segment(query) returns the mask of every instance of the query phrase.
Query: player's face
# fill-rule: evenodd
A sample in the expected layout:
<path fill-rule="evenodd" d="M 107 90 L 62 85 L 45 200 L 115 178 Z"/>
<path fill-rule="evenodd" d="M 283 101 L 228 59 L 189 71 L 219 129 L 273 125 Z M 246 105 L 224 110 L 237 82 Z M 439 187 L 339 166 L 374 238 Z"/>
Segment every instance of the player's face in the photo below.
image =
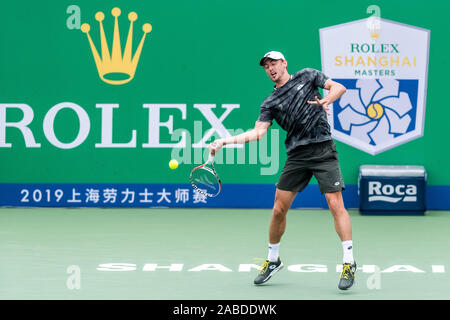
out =
<path fill-rule="evenodd" d="M 274 82 L 280 81 L 287 72 L 287 62 L 284 60 L 277 60 L 267 59 L 269 60 L 265 62 L 264 67 L 265 71 L 271 80 Z"/>

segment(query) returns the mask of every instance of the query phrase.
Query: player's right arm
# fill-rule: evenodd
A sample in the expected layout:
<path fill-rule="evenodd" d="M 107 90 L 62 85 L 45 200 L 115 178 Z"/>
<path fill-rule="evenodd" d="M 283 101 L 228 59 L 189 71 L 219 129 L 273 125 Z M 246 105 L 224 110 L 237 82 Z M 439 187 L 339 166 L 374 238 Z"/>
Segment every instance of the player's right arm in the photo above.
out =
<path fill-rule="evenodd" d="M 241 144 L 245 143 L 259 140 L 266 134 L 268 129 L 272 123 L 270 122 L 256 121 L 255 126 L 253 129 L 241 134 L 223 139 L 218 139 L 211 143 L 208 147 L 212 155 L 215 155 L 224 145 L 231 144 Z"/>

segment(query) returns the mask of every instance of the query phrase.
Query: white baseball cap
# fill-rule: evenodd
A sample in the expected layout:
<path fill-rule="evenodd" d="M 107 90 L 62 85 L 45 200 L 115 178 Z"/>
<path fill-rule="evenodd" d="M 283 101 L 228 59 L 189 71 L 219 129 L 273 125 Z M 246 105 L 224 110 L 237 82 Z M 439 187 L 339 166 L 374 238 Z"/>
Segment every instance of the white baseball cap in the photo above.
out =
<path fill-rule="evenodd" d="M 271 51 L 267 53 L 266 53 L 260 61 L 260 66 L 263 66 L 265 62 L 266 59 L 281 60 L 286 60 L 284 56 L 281 52 L 275 51 Z"/>

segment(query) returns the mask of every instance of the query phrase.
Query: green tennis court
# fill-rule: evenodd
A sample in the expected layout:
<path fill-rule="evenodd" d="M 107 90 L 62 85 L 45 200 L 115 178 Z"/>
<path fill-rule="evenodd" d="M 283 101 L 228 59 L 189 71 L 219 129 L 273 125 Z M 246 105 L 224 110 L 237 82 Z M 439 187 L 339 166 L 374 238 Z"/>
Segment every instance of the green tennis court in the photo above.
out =
<path fill-rule="evenodd" d="M 253 286 L 253 280 L 257 273 L 255 258 L 265 259 L 267 252 L 267 232 L 271 210 L 179 209 L 95 209 L 1 208 L 0 213 L 0 257 L 1 273 L 0 299 L 169 299 L 173 300 L 240 299 L 444 299 L 450 298 L 448 269 L 450 258 L 448 253 L 450 214 L 444 211 L 427 212 L 425 216 L 361 216 L 358 211 L 350 211 L 353 224 L 355 256 L 359 268 L 354 287 L 348 291 L 340 291 L 337 287 L 339 272 L 335 269 L 341 262 L 341 245 L 334 230 L 332 216 L 327 210 L 290 210 L 287 227 L 279 253 L 286 267 L 263 286 Z"/>

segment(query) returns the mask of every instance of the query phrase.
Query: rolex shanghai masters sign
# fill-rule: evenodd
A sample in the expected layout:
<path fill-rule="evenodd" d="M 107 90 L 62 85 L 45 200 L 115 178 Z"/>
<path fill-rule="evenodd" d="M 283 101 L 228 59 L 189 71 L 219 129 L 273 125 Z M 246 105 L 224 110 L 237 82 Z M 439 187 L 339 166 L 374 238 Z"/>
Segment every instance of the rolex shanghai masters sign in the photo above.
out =
<path fill-rule="evenodd" d="M 379 18 L 375 20 L 370 18 L 319 29 L 321 49 L 322 71 L 334 80 L 341 83 L 347 88 L 347 92 L 331 106 L 332 114 L 329 118 L 333 138 L 373 155 L 383 152 L 422 136 L 424 131 L 430 31 L 428 30 Z"/>

